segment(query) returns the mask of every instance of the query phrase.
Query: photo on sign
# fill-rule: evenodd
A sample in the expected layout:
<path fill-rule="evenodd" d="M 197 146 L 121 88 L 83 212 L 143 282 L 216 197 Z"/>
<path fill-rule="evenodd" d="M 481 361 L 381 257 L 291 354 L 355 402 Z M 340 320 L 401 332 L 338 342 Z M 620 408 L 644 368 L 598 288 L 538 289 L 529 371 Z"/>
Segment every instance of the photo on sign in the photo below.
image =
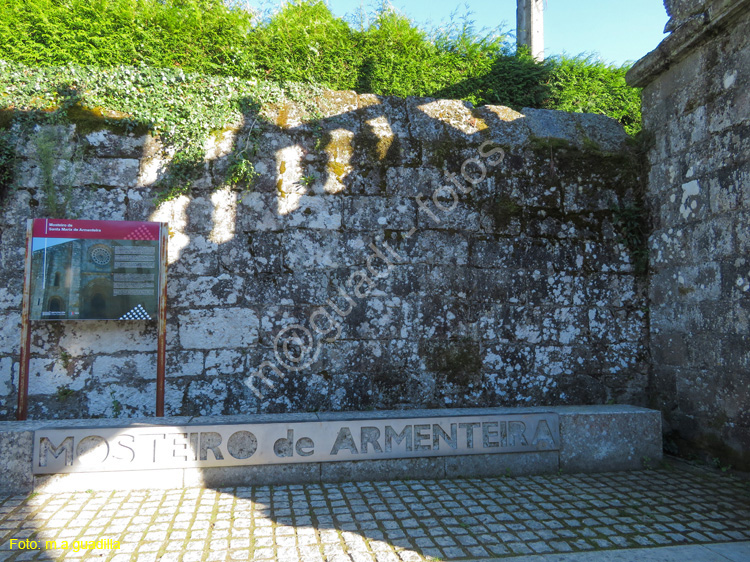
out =
<path fill-rule="evenodd" d="M 85 230 L 79 225 L 90 221 L 67 221 L 65 230 L 59 228 L 51 232 L 48 224 L 44 224 L 45 230 L 36 227 L 32 241 L 31 288 L 30 319 L 35 320 L 85 320 L 89 319 L 148 320 L 156 318 L 158 306 L 159 240 L 143 239 L 151 236 L 122 236 L 129 239 L 106 239 L 106 227 L 97 229 L 104 237 L 91 239 L 91 229 Z M 86 237 L 76 237 L 77 231 L 86 232 Z M 134 223 L 133 233 L 137 232 L 136 226 L 150 223 Z M 37 236 L 39 232 L 52 235 Z M 51 223 L 55 227 L 61 223 Z"/>

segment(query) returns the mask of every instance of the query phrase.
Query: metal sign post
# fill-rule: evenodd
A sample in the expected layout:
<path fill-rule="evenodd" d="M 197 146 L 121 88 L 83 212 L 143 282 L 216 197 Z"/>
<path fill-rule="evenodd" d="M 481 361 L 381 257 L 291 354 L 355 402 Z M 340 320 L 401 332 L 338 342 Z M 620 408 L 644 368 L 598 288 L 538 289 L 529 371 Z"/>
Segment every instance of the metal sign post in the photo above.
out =
<path fill-rule="evenodd" d="M 164 417 L 165 387 L 166 357 L 166 312 L 167 290 L 167 265 L 168 225 L 165 223 L 161 223 L 159 232 L 160 238 L 159 253 L 159 292 L 158 307 L 157 330 L 157 377 L 156 400 L 156 417 Z"/>
<path fill-rule="evenodd" d="M 30 348 L 31 333 L 30 326 L 30 296 L 31 274 L 32 250 L 32 239 L 33 219 L 27 220 L 24 285 L 23 289 L 21 333 L 21 344 L 19 368 L 17 420 L 26 420 L 27 416 L 28 378 L 29 380 Z"/>

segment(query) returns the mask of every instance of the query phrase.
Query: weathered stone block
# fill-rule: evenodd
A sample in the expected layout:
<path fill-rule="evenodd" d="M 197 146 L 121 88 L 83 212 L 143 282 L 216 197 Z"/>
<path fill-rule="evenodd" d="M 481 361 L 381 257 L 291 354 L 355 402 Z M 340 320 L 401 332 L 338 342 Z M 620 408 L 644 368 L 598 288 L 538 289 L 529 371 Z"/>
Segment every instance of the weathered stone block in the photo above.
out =
<path fill-rule="evenodd" d="M 723 338 L 722 345 L 722 359 L 720 365 L 725 365 L 730 369 L 734 369 L 745 372 L 750 368 L 750 337 L 746 335 L 730 334 Z M 739 381 L 732 386 L 744 386 L 744 381 Z"/>
<path fill-rule="evenodd" d="M 412 327 L 409 317 L 415 313 L 409 305 L 405 307 L 403 301 L 398 297 L 380 297 L 370 296 L 353 308 L 352 313 L 344 319 L 331 312 L 329 317 L 334 320 L 318 320 L 322 330 L 332 330 L 326 337 L 338 333 L 338 327 L 340 324 L 340 337 L 346 339 L 391 339 L 395 338 Z"/>
<path fill-rule="evenodd" d="M 263 309 L 260 318 L 260 341 L 265 346 L 274 346 L 275 338 L 281 334 L 286 333 L 286 329 L 292 326 L 302 326 L 309 331 L 310 330 L 309 319 L 316 307 L 312 305 L 295 305 L 292 301 L 278 306 L 270 306 Z M 293 338 L 296 334 L 296 332 L 288 337 Z M 308 344 L 308 339 L 304 341 Z"/>
<path fill-rule="evenodd" d="M 4 321 L 0 327 L 0 353 L 7 354 L 16 353 L 20 346 L 20 336 L 21 314 L 17 311 L 14 310 L 6 312 Z"/>
<path fill-rule="evenodd" d="M 440 177 L 439 173 L 435 170 L 427 168 L 417 168 L 396 167 L 387 169 L 385 177 L 386 192 L 390 195 L 409 197 L 415 197 L 421 194 L 425 197 L 430 196 L 439 187 Z"/>
<path fill-rule="evenodd" d="M 503 106 L 495 106 L 487 105 L 476 108 L 475 112 L 488 128 L 483 131 L 490 139 L 501 146 L 520 146 L 527 143 L 531 130 L 525 118 L 524 114 Z"/>
<path fill-rule="evenodd" d="M 445 458 L 424 458 L 422 459 L 399 459 L 376 461 L 361 461 L 326 463 L 320 463 L 320 481 L 326 482 L 375 481 L 379 480 L 406 479 L 413 478 L 419 473 L 419 478 L 432 479 L 441 479 L 446 477 Z"/>
<path fill-rule="evenodd" d="M 320 232 L 309 230 L 291 230 L 284 233 L 282 240 L 282 250 L 284 254 L 284 267 L 295 270 L 330 268 L 339 267 L 346 264 L 348 259 L 344 252 L 342 241 L 343 235 L 338 232 Z"/>
<path fill-rule="evenodd" d="M 214 309 L 206 311 L 195 310 L 179 315 L 180 326 L 179 330 L 180 344 L 184 349 L 234 348 L 252 345 L 258 341 L 259 320 L 256 312 L 251 309 L 236 308 Z"/>
<path fill-rule="evenodd" d="M 238 230 L 246 231 L 267 230 L 281 230 L 281 218 L 279 214 L 278 201 L 278 195 L 259 192 L 253 192 L 248 194 L 243 195 L 242 199 L 238 206 L 237 216 Z"/>
<path fill-rule="evenodd" d="M 218 275 L 218 260 L 215 259 L 221 244 L 201 235 L 195 234 L 189 236 L 181 235 L 178 230 L 170 237 L 168 262 L 169 268 L 169 276 L 188 276 L 199 275 L 203 276 Z"/>
<path fill-rule="evenodd" d="M 441 133 L 449 138 L 467 140 L 476 135 L 483 127 L 483 123 L 474 116 L 473 108 L 470 103 L 459 100 L 438 100 L 432 101 L 426 98 L 423 103 L 412 105 L 406 104 L 410 111 L 409 116 L 414 124 L 425 123 L 423 124 L 439 122 L 443 124 L 442 130 L 436 126 L 428 128 L 430 132 L 427 138 L 432 139 L 439 139 Z M 424 116 L 431 118 L 431 120 L 425 120 Z"/>
<path fill-rule="evenodd" d="M 139 354 L 130 354 L 126 357 L 119 357 L 104 355 L 98 355 L 94 360 L 91 367 L 90 376 L 100 383 L 116 382 L 127 383 L 136 383 L 142 380 L 156 380 L 156 353 L 141 353 Z M 80 390 L 85 382 L 85 377 L 81 376 L 73 380 L 73 384 L 69 387 L 74 390 Z M 188 355 L 181 357 L 187 360 Z"/>
<path fill-rule="evenodd" d="M 524 252 L 523 241 L 507 241 L 503 239 L 501 244 L 500 240 L 490 238 L 477 240 L 472 244 L 469 264 L 475 267 L 491 269 L 513 270 L 521 267 L 523 251 Z"/>
<path fill-rule="evenodd" d="M 31 358 L 29 368 L 29 394 L 55 395 L 62 389 L 66 388 L 75 391 L 81 390 L 85 383 L 85 376 L 78 376 L 82 373 L 72 373 L 73 369 L 66 368 L 61 361 L 55 359 L 41 358 Z"/>
<path fill-rule="evenodd" d="M 204 146 L 206 160 L 211 161 L 219 159 L 228 155 L 236 148 L 236 143 L 241 140 L 240 149 L 244 148 L 244 139 L 238 139 L 238 136 L 241 132 L 240 123 L 234 125 L 230 125 L 217 134 L 211 136 L 206 142 Z"/>
<path fill-rule="evenodd" d="M 660 333 L 651 335 L 651 348 L 655 360 L 662 364 L 680 366 L 686 365 L 688 361 L 688 348 L 684 336 L 679 333 Z"/>
<path fill-rule="evenodd" d="M 408 230 L 415 226 L 416 212 L 416 205 L 413 199 L 404 197 L 349 197 L 345 203 L 344 218 L 345 228 L 355 230 Z"/>
<path fill-rule="evenodd" d="M 33 488 L 33 478 L 29 469 L 32 462 L 33 432 L 32 428 L 28 429 L 22 424 L 3 423 L 0 427 L 0 449 L 3 453 L 0 457 L 0 493 L 11 495 L 28 494 Z"/>
<path fill-rule="evenodd" d="M 542 452 L 515 454 L 493 455 L 489 454 L 485 455 L 445 457 L 445 471 L 447 475 L 459 474 L 463 477 L 485 477 L 533 475 L 538 474 L 555 474 L 560 467 L 559 452 Z"/>
<path fill-rule="evenodd" d="M 750 203 L 746 205 L 746 209 L 736 214 L 735 219 L 735 233 L 737 244 L 737 254 L 747 256 L 750 252 L 750 231 L 747 227 L 750 222 Z M 750 188 L 748 188 L 748 193 L 750 193 Z"/>
<path fill-rule="evenodd" d="M 261 232 L 239 233 L 229 241 L 223 244 L 218 248 L 220 265 L 222 270 L 230 272 L 235 276 L 253 275 L 254 285 L 258 280 L 258 274 L 280 272 L 282 268 L 281 233 L 271 232 Z M 246 290 L 255 290 L 255 285 L 246 286 Z"/>
<path fill-rule="evenodd" d="M 101 384 L 95 381 L 92 389 L 86 391 L 86 397 L 87 414 L 95 418 L 102 417 L 119 418 L 154 416 L 156 409 L 156 382 L 150 382 L 155 380 L 155 356 L 150 371 L 143 373 L 139 372 L 136 378 L 130 377 L 121 382 Z"/>
<path fill-rule="evenodd" d="M 186 351 L 181 351 L 177 352 L 168 352 L 166 365 L 167 369 L 166 378 L 170 379 L 201 376 L 205 373 L 208 376 L 215 375 L 216 363 L 215 359 L 210 361 L 207 357 L 204 363 L 204 355 L 202 352 Z M 232 353 L 222 350 L 208 353 L 213 357 L 218 356 L 222 356 L 226 353 Z"/>
<path fill-rule="evenodd" d="M 242 302 L 244 297 L 244 279 L 236 274 L 224 273 L 218 276 L 202 276 L 190 278 L 177 278 L 168 284 L 168 299 L 179 307 L 202 308 L 212 308 L 230 305 L 236 305 Z"/>
<path fill-rule="evenodd" d="M 686 263 L 690 259 L 689 252 L 690 248 L 686 242 L 692 229 L 688 227 L 686 228 L 670 228 L 667 230 L 657 230 L 652 233 L 649 239 L 650 254 L 649 255 L 652 267 L 657 265 L 657 271 L 664 266 L 680 264 Z"/>
<path fill-rule="evenodd" d="M 422 299 L 417 308 L 410 326 L 407 326 L 407 330 L 402 330 L 402 337 L 409 337 L 410 332 L 417 334 L 424 340 L 430 340 L 434 338 L 467 338 L 472 336 L 475 332 L 477 320 L 477 312 L 469 304 L 468 298 L 452 298 L 438 299 L 430 295 Z"/>
<path fill-rule="evenodd" d="M 448 230 L 454 231 L 459 230 L 467 232 L 480 230 L 480 213 L 469 203 L 461 200 L 458 195 L 454 199 L 440 198 L 441 195 L 445 195 L 446 191 L 440 191 L 427 198 L 421 198 L 418 204 L 418 216 L 417 221 L 420 228 L 425 229 Z"/>
<path fill-rule="evenodd" d="M 147 136 L 139 136 L 132 134 L 120 134 L 104 129 L 92 132 L 84 136 L 84 141 L 88 152 L 97 157 L 138 159 L 144 156 L 144 152 Z"/>
<path fill-rule="evenodd" d="M 14 379 L 16 375 L 16 365 L 15 365 L 12 357 L 9 356 L 5 357 L 0 357 L 0 396 L 6 397 L 12 392 Z"/>
<path fill-rule="evenodd" d="M 605 152 L 618 152 L 626 149 L 626 142 L 628 137 L 622 125 L 616 120 L 604 115 L 588 113 L 575 114 L 581 126 L 583 137 L 589 141 L 594 143 L 599 149 Z"/>
<path fill-rule="evenodd" d="M 138 159 L 114 158 L 93 158 L 80 163 L 74 163 L 73 167 L 67 166 L 63 163 L 58 167 L 54 176 L 55 182 L 62 185 L 70 185 L 81 186 L 93 184 L 124 188 L 136 187 L 140 170 L 140 163 Z"/>
<path fill-rule="evenodd" d="M 614 407 L 593 407 L 579 407 L 571 408 L 569 412 L 561 413 L 560 424 L 562 447 L 560 454 L 560 469 L 566 472 L 599 472 L 634 469 L 638 469 L 658 463 L 662 457 L 661 434 L 661 415 L 655 411 L 626 406 Z"/>
<path fill-rule="evenodd" d="M 330 295 L 329 278 L 325 271 L 317 270 L 302 270 L 304 271 L 286 272 L 275 275 L 276 287 L 275 294 L 277 299 L 270 304 L 297 304 L 324 305 Z"/>
<path fill-rule="evenodd" d="M 321 470 L 319 462 L 308 464 L 298 464 L 263 466 L 195 469 L 188 469 L 184 471 L 184 486 L 213 488 L 243 486 L 259 486 L 301 484 L 319 482 Z"/>
<path fill-rule="evenodd" d="M 465 281 L 463 286 L 467 289 L 466 293 L 472 295 L 473 299 L 480 302 L 498 302 L 516 304 L 525 302 L 527 297 L 527 281 L 525 272 L 509 269 L 476 269 L 472 271 L 471 279 Z M 474 281 L 471 285 L 468 281 Z"/>
<path fill-rule="evenodd" d="M 469 244 L 466 234 L 425 230 L 416 232 L 406 245 L 406 254 L 411 263 L 423 263 L 431 265 L 466 265 L 469 260 Z"/>
<path fill-rule="evenodd" d="M 531 132 L 531 136 L 543 139 L 553 138 L 567 141 L 577 146 L 583 146 L 583 138 L 578 129 L 578 120 L 575 115 L 550 110 L 523 108 L 522 113 L 526 116 L 524 120 Z"/>
<path fill-rule="evenodd" d="M 200 375 L 204 374 L 208 379 L 222 375 L 232 375 L 244 378 L 246 371 L 246 356 L 240 351 L 225 349 L 227 350 L 213 350 L 206 353 L 203 368 L 196 370 L 196 375 Z"/>
<path fill-rule="evenodd" d="M 82 474 L 68 474 L 38 475 L 33 478 L 33 488 L 38 491 L 51 494 L 71 492 L 80 492 L 89 490 L 96 491 L 106 491 L 113 490 L 112 475 L 107 473 L 84 473 Z M 149 471 L 147 479 L 139 472 L 123 473 L 117 473 L 117 490 L 169 489 L 182 488 L 186 485 L 183 478 L 183 471 L 178 469 Z"/>
<path fill-rule="evenodd" d="M 598 186 L 590 184 L 571 184 L 563 186 L 565 208 L 567 212 L 600 211 L 605 211 L 610 209 L 618 204 L 618 198 L 617 193 L 613 190 L 603 190 Z"/>
<path fill-rule="evenodd" d="M 363 129 L 372 128 L 377 130 L 378 126 L 387 126 L 388 131 L 399 137 L 409 137 L 410 133 L 408 125 L 406 100 L 393 96 L 380 96 L 372 94 L 363 94 L 358 96 L 358 105 L 360 113 L 362 117 Z"/>

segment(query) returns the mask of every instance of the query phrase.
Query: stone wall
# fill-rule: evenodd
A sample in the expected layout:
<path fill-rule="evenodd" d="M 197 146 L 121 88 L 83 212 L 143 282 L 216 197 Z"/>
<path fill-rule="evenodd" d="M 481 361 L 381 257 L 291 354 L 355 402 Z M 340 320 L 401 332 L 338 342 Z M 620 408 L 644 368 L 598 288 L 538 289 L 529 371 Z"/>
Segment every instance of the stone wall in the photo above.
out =
<path fill-rule="evenodd" d="M 59 193 L 71 195 L 69 218 L 168 221 L 169 226 L 167 413 L 178 415 L 391 408 L 616 403 L 645 404 L 648 372 L 645 281 L 636 271 L 615 220 L 637 204 L 639 185 L 636 162 L 620 126 L 606 117 L 498 107 L 473 108 L 462 102 L 389 98 L 332 91 L 316 102 L 323 118 L 309 121 L 302 106 L 291 102 L 269 107 L 220 133 L 207 144 L 204 172 L 189 195 L 155 206 L 155 184 L 167 161 L 157 139 L 82 125 L 39 127 L 18 139 L 17 189 L 3 201 L 0 294 L 0 417 L 13 419 L 16 400 L 25 219 L 49 215 L 44 200 L 44 163 L 38 149 L 40 136 L 53 137 L 58 148 L 52 170 Z M 35 322 L 33 329 L 29 411 L 32 418 L 104 417 L 154 414 L 156 329 L 152 322 Z M 222 187 L 229 157 L 251 144 L 257 177 L 248 191 Z"/>
<path fill-rule="evenodd" d="M 692 453 L 697 447 L 721 463 L 750 468 L 750 40 L 750 1 L 710 2 L 673 2 L 672 16 L 679 16 L 672 35 L 653 53 L 641 60 L 627 76 L 632 85 L 643 86 L 644 127 L 654 135 L 648 193 L 654 223 L 651 238 L 651 345 L 653 360 L 653 405 L 662 409 L 672 441 L 670 447 Z"/>

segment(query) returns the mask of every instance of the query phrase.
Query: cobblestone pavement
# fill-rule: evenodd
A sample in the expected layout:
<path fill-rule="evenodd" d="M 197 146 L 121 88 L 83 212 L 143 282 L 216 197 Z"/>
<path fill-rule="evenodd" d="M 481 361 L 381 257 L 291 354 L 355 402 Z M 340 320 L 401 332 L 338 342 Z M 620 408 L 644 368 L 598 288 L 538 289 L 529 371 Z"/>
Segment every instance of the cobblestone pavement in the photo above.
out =
<path fill-rule="evenodd" d="M 698 469 L 674 468 L 625 473 L 446 480 L 374 482 L 222 489 L 198 489 L 41 494 L 0 498 L 0 560 L 19 560 L 201 561 L 245 560 L 391 562 L 474 559 L 536 553 L 560 553 L 681 544 L 750 541 L 750 482 Z M 87 544 L 75 551 L 73 541 L 107 540 L 119 542 L 119 549 L 103 548 L 89 550 Z M 37 540 L 37 550 L 20 550 L 15 540 Z"/>

